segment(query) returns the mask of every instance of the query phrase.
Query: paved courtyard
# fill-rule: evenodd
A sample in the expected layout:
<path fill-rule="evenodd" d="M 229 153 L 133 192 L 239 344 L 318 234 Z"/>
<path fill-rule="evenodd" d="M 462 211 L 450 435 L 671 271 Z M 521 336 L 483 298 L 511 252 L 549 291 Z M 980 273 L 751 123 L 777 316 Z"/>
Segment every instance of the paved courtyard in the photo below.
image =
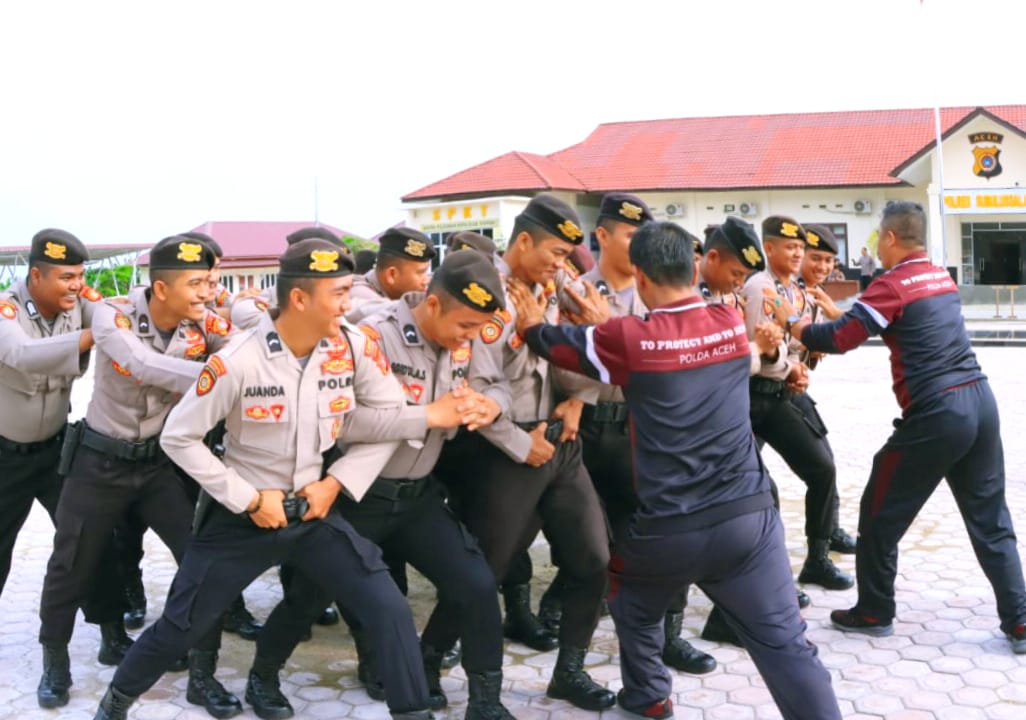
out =
<path fill-rule="evenodd" d="M 901 546 L 897 587 L 898 613 L 894 636 L 881 639 L 842 634 L 829 626 L 829 611 L 852 605 L 856 591 L 826 592 L 813 585 L 806 588 L 814 603 L 803 613 L 830 674 L 846 719 L 926 720 L 1026 719 L 1026 656 L 1015 656 L 1000 633 L 992 593 L 976 562 L 950 493 L 942 486 L 925 508 Z M 34 693 L 39 676 L 38 599 L 53 533 L 47 516 L 36 507 L 19 541 L 12 573 L 0 605 L 0 718 L 88 720 L 114 671 L 95 662 L 99 630 L 80 621 L 72 646 L 72 703 L 57 712 L 38 709 Z M 838 463 L 842 524 L 854 533 L 859 496 L 869 471 L 872 455 L 886 437 L 895 412 L 885 348 L 868 346 L 846 357 L 828 359 L 814 374 L 812 392 L 828 425 Z M 385 706 L 370 700 L 356 682 L 353 643 L 344 629 L 318 627 L 287 667 L 284 686 L 300 718 L 388 718 Z M 720 667 L 706 676 L 674 675 L 676 718 L 730 720 L 781 717 L 744 650 L 695 640 L 695 645 L 715 655 Z M 980 358 L 998 396 L 1003 420 L 1009 503 L 1021 533 L 1026 533 L 1026 378 L 1022 370 L 1026 355 L 1019 347 L 978 348 Z M 536 653 L 516 644 L 506 644 L 504 701 L 516 717 L 526 720 L 597 717 L 544 696 L 555 653 Z M 168 675 L 136 705 L 131 716 L 140 720 L 202 719 L 208 715 L 184 701 L 185 675 Z M 766 459 L 781 489 L 791 557 L 796 574 L 804 557 L 802 485 L 771 451 Z M 144 571 L 150 606 L 149 620 L 156 617 L 174 572 L 174 562 L 159 541 L 149 533 Z M 603 618 L 586 662 L 593 676 L 615 690 L 621 686 L 612 621 Z M 253 646 L 233 635 L 226 635 L 218 677 L 241 698 Z M 246 591 L 248 606 L 264 619 L 281 595 L 275 573 L 266 573 Z M 463 718 L 466 699 L 465 678 L 457 668 L 442 680 L 452 707 L 437 717 Z M 686 632 L 698 634 L 709 610 L 709 601 L 695 590 L 685 617 Z M 416 577 L 410 597 L 422 626 L 433 598 L 432 589 Z M 537 569 L 535 601 L 552 574 L 546 547 L 538 543 L 533 550 Z M 83 382 L 76 392 L 75 412 L 84 412 L 89 383 Z M 848 555 L 837 560 L 843 569 L 853 573 L 853 560 Z M 602 718 L 631 717 L 613 709 Z"/>

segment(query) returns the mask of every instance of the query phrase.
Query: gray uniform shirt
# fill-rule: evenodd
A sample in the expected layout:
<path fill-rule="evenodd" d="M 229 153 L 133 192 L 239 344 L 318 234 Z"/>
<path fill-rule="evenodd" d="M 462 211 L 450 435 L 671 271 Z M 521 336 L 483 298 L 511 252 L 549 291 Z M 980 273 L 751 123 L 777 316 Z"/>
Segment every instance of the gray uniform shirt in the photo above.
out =
<path fill-rule="evenodd" d="M 393 374 L 402 385 L 407 405 L 400 415 L 382 413 L 371 408 L 359 407 L 345 419 L 344 432 L 347 441 L 353 442 L 398 439 L 403 440 L 380 475 L 387 478 L 418 478 L 428 475 L 436 464 L 445 441 L 455 435 L 455 430 L 428 429 L 424 407 L 450 391 L 467 383 L 472 350 L 470 343 L 452 351 L 433 344 L 423 336 L 411 310 L 425 298 L 424 293 L 412 291 L 362 322 L 361 329 L 378 338 L 387 357 Z"/>
<path fill-rule="evenodd" d="M 230 318 L 233 325 L 240 330 L 244 330 L 256 327 L 263 315 L 269 310 L 277 307 L 277 295 L 273 288 L 263 290 L 258 296 L 236 299 L 231 303 Z"/>
<path fill-rule="evenodd" d="M 0 294 L 0 422 L 0 436 L 18 443 L 39 442 L 53 437 L 66 422 L 69 410 L 72 382 L 87 369 L 89 353 L 80 354 L 78 349 L 82 329 L 89 326 L 94 308 L 98 303 L 99 295 L 90 289 L 72 310 L 58 314 L 51 325 L 39 313 L 24 280 L 17 280 L 10 289 Z"/>
<path fill-rule="evenodd" d="M 490 426 L 479 431 L 485 437 L 517 462 L 524 462 L 530 452 L 531 440 L 528 432 L 516 426 L 515 422 L 532 422 L 548 419 L 554 407 L 552 374 L 549 362 L 532 352 L 515 329 L 515 310 L 507 295 L 506 310 L 498 311 L 484 327 L 479 338 L 474 340 L 470 371 L 472 388 L 481 392 L 488 392 L 493 386 L 503 386 L 511 399 L 510 410 Z M 545 322 L 558 325 L 559 315 L 556 283 L 552 282 L 546 287 L 537 286 L 533 289 L 536 295 L 543 294 L 547 299 Z M 497 258 L 496 265 L 502 277 L 509 277 L 510 270 L 503 260 Z"/>
<path fill-rule="evenodd" d="M 356 323 L 383 309 L 391 301 L 386 294 L 377 277 L 377 270 L 373 268 L 366 273 L 355 277 L 350 293 L 351 307 L 345 316 L 349 322 Z"/>
<path fill-rule="evenodd" d="M 290 494 L 322 478 L 322 454 L 340 439 L 350 442 L 341 431 L 345 417 L 360 405 L 398 409 L 402 407 L 402 389 L 393 377 L 378 344 L 350 326 L 343 329 L 343 337 L 322 340 L 309 357 L 304 368 L 279 337 L 270 314 L 264 312 L 256 328 L 246 331 L 226 349 L 211 357 L 197 380 L 168 417 L 160 442 L 168 456 L 226 508 L 237 513 L 245 511 L 258 490 L 281 490 Z M 393 443 L 347 445 L 344 456 L 333 463 L 326 473 L 338 479 L 346 492 L 359 501 L 378 475 L 395 448 Z M 224 461 L 213 455 L 203 443 L 204 434 L 223 418 L 226 424 Z"/>
<path fill-rule="evenodd" d="M 149 287 L 136 287 L 128 296 L 101 303 L 95 309 L 92 325 L 96 351 L 94 390 L 86 414 L 86 421 L 91 428 L 110 437 L 132 441 L 150 438 L 158 434 L 171 407 L 194 386 L 202 365 L 208 354 L 219 350 L 226 345 L 232 332 L 231 323 L 208 310 L 202 322 L 182 321 L 166 344 L 153 325 L 148 308 Z"/>
<path fill-rule="evenodd" d="M 808 297 L 793 278 L 789 285 L 785 285 L 769 269 L 752 274 L 743 288 L 743 297 L 745 301 L 745 321 L 749 340 L 753 340 L 755 326 L 761 322 L 774 322 L 774 302 L 765 296 L 764 289 L 770 289 L 786 297 L 794 306 L 799 315 L 804 314 L 808 305 Z M 800 343 L 792 338 L 787 343 L 786 361 L 763 366 L 757 374 L 762 377 L 782 381 L 786 380 L 792 368 L 800 362 L 799 354 L 801 347 Z"/>

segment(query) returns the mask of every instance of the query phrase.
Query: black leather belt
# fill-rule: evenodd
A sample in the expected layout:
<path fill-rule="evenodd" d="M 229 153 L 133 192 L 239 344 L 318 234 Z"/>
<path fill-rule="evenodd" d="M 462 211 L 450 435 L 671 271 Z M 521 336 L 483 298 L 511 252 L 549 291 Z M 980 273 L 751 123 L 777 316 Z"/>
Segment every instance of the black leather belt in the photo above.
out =
<path fill-rule="evenodd" d="M 428 475 L 421 478 L 411 479 L 395 479 L 379 477 L 372 485 L 368 492 L 371 496 L 393 501 L 417 498 L 425 492 L 432 476 Z"/>
<path fill-rule="evenodd" d="M 750 392 L 759 394 L 770 395 L 780 395 L 786 388 L 786 384 L 782 381 L 756 376 L 750 378 Z"/>
<path fill-rule="evenodd" d="M 625 422 L 628 418 L 628 405 L 624 402 L 599 402 L 594 405 L 584 405 L 582 412 L 582 421 L 603 424 L 616 424 Z"/>
<path fill-rule="evenodd" d="M 154 436 L 145 440 L 135 442 L 113 438 L 92 429 L 88 425 L 83 428 L 80 444 L 97 452 L 108 455 L 117 459 L 133 462 L 152 460 L 160 455 L 159 436 Z"/>
<path fill-rule="evenodd" d="M 35 454 L 52 447 L 57 444 L 63 439 L 64 429 L 62 428 L 57 434 L 45 440 L 35 442 L 23 443 L 16 442 L 0 436 L 0 453 L 6 454 L 29 455 Z"/>

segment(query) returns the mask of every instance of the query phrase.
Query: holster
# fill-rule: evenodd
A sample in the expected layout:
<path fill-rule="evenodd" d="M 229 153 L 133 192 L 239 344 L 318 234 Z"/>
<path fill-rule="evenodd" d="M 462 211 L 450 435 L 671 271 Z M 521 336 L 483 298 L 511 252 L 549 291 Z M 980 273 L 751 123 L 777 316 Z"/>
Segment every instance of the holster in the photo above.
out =
<path fill-rule="evenodd" d="M 204 524 L 209 518 L 216 502 L 204 489 L 200 488 L 194 512 L 194 517 L 192 526 L 193 536 L 198 535 Z"/>
<path fill-rule="evenodd" d="M 73 462 L 77 447 L 79 446 L 85 427 L 85 422 L 80 420 L 76 422 L 67 424 L 61 448 L 60 457 L 57 470 L 58 474 L 62 476 L 66 476 L 70 470 Z"/>

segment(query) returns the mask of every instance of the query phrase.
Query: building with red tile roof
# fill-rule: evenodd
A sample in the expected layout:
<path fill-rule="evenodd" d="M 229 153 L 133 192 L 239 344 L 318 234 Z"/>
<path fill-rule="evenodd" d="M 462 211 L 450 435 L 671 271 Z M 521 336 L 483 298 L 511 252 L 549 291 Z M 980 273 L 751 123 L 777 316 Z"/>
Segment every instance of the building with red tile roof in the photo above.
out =
<path fill-rule="evenodd" d="M 757 225 L 768 214 L 789 214 L 804 222 L 828 223 L 843 235 L 842 259 L 854 258 L 860 247 L 871 242 L 879 211 L 888 201 L 915 200 L 930 208 L 933 258 L 957 269 L 961 282 L 1022 284 L 1026 279 L 1020 267 L 1026 259 L 1026 223 L 1026 139 L 1026 105 L 944 108 L 939 111 L 944 182 L 941 189 L 941 165 L 936 149 L 935 112 L 931 109 L 886 110 L 693 118 L 608 123 L 600 125 L 581 142 L 548 155 L 512 151 L 405 194 L 409 225 L 440 237 L 462 228 L 486 231 L 502 244 L 515 216 L 533 194 L 553 192 L 577 207 L 585 223 L 594 221 L 602 194 L 612 191 L 632 191 L 646 200 L 658 218 L 675 220 L 695 232 L 729 214 L 739 214 Z M 981 171 L 975 155 L 997 152 L 999 172 Z M 998 273 L 995 262 L 1008 266 Z"/>

